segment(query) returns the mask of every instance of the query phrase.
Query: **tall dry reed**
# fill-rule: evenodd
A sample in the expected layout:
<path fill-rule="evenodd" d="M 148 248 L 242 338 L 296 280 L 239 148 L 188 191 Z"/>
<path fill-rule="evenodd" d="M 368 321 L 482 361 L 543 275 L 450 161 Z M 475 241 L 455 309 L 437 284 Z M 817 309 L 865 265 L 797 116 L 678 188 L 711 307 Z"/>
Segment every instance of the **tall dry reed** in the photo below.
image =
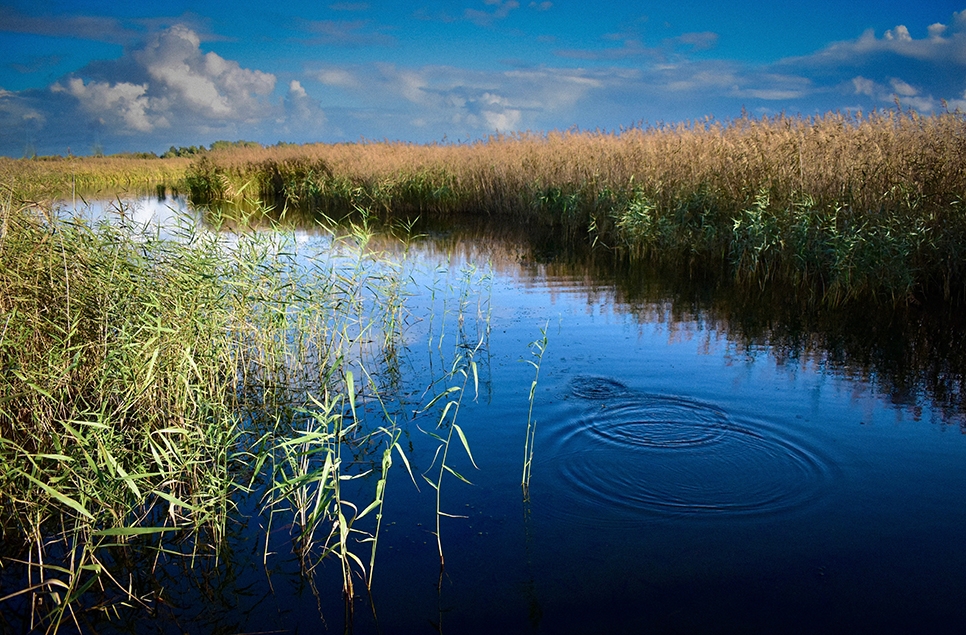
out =
<path fill-rule="evenodd" d="M 119 190 L 148 191 L 160 184 L 176 188 L 183 180 L 190 162 L 188 158 L 153 159 L 118 156 L 108 157 L 48 157 L 36 159 L 15 159 L 0 157 L 0 184 L 19 195 L 39 201 L 68 197 L 73 193 L 84 196 L 102 194 L 112 195 Z"/>

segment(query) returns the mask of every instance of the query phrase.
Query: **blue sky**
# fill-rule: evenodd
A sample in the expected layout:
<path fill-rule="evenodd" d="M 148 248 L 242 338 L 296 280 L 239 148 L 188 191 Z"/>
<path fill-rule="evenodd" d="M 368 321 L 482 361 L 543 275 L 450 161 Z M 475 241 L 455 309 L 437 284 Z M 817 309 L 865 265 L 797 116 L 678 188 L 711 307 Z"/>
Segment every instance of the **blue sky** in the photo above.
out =
<path fill-rule="evenodd" d="M 895 100 L 922 113 L 966 108 L 966 2 L 855 1 L 823 0 L 806 3 L 719 2 L 580 2 L 568 0 L 490 0 L 390 2 L 254 2 L 247 0 L 195 2 L 0 0 L 0 155 L 51 154 L 165 150 L 170 146 L 209 144 L 216 140 L 252 140 L 264 143 L 387 139 L 419 142 L 475 140 L 493 133 L 577 128 L 611 130 L 641 124 L 717 118 L 785 113 L 806 115 L 894 107 Z"/>

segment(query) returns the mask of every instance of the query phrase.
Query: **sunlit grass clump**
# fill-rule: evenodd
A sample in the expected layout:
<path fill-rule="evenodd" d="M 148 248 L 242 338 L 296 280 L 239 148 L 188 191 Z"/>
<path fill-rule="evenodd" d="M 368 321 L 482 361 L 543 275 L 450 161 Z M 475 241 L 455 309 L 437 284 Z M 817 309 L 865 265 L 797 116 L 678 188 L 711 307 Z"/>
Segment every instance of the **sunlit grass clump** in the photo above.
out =
<path fill-rule="evenodd" d="M 90 157 L 53 156 L 29 159 L 0 158 L 0 189 L 10 188 L 19 195 L 40 201 L 58 197 L 70 199 L 72 195 L 81 196 L 112 196 L 119 190 L 139 192 L 153 191 L 159 184 L 177 188 L 184 178 L 191 159 L 178 157 L 161 159 L 128 156 Z"/>

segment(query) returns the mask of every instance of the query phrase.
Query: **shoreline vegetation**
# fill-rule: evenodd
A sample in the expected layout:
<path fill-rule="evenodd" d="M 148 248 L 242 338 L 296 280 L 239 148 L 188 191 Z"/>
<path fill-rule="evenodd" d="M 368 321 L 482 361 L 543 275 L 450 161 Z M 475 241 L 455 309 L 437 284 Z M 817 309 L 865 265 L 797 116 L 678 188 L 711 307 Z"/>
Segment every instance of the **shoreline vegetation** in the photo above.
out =
<path fill-rule="evenodd" d="M 178 184 L 183 182 L 191 159 L 179 157 L 161 159 L 132 156 L 84 157 L 67 157 L 53 156 L 27 159 L 13 159 L 0 157 L 0 196 L 43 202 L 58 199 L 70 198 L 75 193 L 79 196 L 113 195 L 118 191 L 153 191 L 157 185 L 162 184 L 177 189 Z"/>
<path fill-rule="evenodd" d="M 579 132 L 501 136 L 466 145 L 346 144 L 272 148 L 209 153 L 193 160 L 184 185 L 195 203 L 216 204 L 249 196 L 272 202 L 277 209 L 306 208 L 336 216 L 358 207 L 391 215 L 497 215 L 528 223 L 557 224 L 597 245 L 610 247 L 630 258 L 680 262 L 684 267 L 716 270 L 756 285 L 778 281 L 820 304 L 837 305 L 855 300 L 898 305 L 925 301 L 962 302 L 966 299 L 966 163 L 966 119 L 958 112 L 925 117 L 912 112 L 887 112 L 850 116 L 743 118 L 728 123 L 704 122 L 627 130 L 619 133 Z"/>
<path fill-rule="evenodd" d="M 181 560 L 187 569 L 217 567 L 229 535 L 248 523 L 239 507 L 252 508 L 265 526 L 265 560 L 287 533 L 306 576 L 326 557 L 341 563 L 347 602 L 359 594 L 352 585 L 371 583 L 385 484 L 393 453 L 401 455 L 395 418 L 377 408 L 392 369 L 404 305 L 399 294 L 399 265 L 368 246 L 369 233 L 363 226 L 329 240 L 324 250 L 303 252 L 290 231 L 224 233 L 185 228 L 168 238 L 136 225 L 79 222 L 27 204 L 17 204 L 0 198 L 0 488 L 4 493 L 0 510 L 0 631 L 56 633 L 66 623 L 84 632 L 100 618 L 126 620 L 131 607 L 154 614 L 166 606 L 151 573 Z"/>
<path fill-rule="evenodd" d="M 76 159 L 57 161 L 6 161 L 0 164 L 0 177 L 14 188 L 43 183 L 47 192 L 72 184 L 81 189 L 161 182 L 187 193 L 196 204 L 215 206 L 256 199 L 284 214 L 294 209 L 339 217 L 360 209 L 389 216 L 486 215 L 510 218 L 516 222 L 560 225 L 574 237 L 638 260 L 676 261 L 686 268 L 719 272 L 758 286 L 777 281 L 816 304 L 837 305 L 854 301 L 899 305 L 925 302 L 964 303 L 966 296 L 966 118 L 959 112 L 927 116 L 895 110 L 862 115 L 829 114 L 818 117 L 741 118 L 725 123 L 711 121 L 630 129 L 615 133 L 577 131 L 499 136 L 468 144 L 418 144 L 383 142 L 261 146 L 247 142 L 219 142 L 210 149 L 171 149 L 167 159 Z"/>

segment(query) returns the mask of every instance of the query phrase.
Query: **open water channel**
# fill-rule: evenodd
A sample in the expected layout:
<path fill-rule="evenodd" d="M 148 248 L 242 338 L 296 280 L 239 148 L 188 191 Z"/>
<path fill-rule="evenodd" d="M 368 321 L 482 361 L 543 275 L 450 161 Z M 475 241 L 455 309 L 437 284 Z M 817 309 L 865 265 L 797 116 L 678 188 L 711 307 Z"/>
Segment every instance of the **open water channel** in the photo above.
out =
<path fill-rule="evenodd" d="M 112 626 L 137 632 L 242 633 L 637 633 L 954 633 L 966 630 L 966 395 L 961 393 L 966 349 L 962 320 L 942 309 L 805 311 L 782 298 L 694 282 L 683 272 L 624 266 L 601 254 L 576 256 L 540 232 L 479 227 L 416 227 L 426 233 L 408 244 L 406 345 L 399 367 L 399 422 L 419 489 L 397 461 L 390 474 L 372 593 L 355 600 L 352 620 L 345 620 L 339 564 L 321 565 L 310 584 L 281 540 L 265 565 L 255 501 L 240 502 L 250 521 L 236 525 L 225 559 L 187 574 L 174 564 L 158 576 L 165 600 L 154 615 L 115 620 Z M 442 508 L 463 518 L 442 518 L 441 538 L 446 564 L 441 576 L 435 535 L 435 493 L 418 475 L 430 465 L 437 443 L 424 433 L 435 421 L 412 414 L 432 378 L 451 358 L 459 327 L 441 335 L 441 319 L 455 310 L 442 305 L 440 289 L 459 289 L 467 307 L 464 332 L 487 334 L 478 355 L 479 395 L 463 402 L 459 416 L 478 469 L 456 454 L 453 466 L 473 484 L 446 480 Z M 534 358 L 531 345 L 543 330 L 548 338 L 532 407 L 536 430 L 529 503 L 523 499 L 521 477 Z M 135 218 L 163 217 L 183 203 L 145 199 L 130 206 Z M 299 230 L 306 244 L 316 238 L 313 230 Z"/>

